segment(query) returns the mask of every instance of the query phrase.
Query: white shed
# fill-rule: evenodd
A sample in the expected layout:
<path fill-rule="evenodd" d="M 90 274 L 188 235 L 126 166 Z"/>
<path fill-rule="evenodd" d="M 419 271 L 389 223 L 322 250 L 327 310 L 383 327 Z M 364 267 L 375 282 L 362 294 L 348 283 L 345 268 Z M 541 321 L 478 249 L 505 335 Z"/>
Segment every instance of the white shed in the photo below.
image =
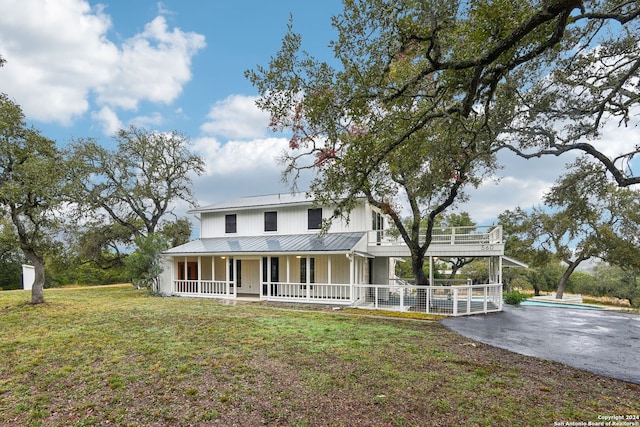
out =
<path fill-rule="evenodd" d="M 26 265 L 22 264 L 22 284 L 24 290 L 31 290 L 35 279 L 35 268 L 30 265 Z"/>

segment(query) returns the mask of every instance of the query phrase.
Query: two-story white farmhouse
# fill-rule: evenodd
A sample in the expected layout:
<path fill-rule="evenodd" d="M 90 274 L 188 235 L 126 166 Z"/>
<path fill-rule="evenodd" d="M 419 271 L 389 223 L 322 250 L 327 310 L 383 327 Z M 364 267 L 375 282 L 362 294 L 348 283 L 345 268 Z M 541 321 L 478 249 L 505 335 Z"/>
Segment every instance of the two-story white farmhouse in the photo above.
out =
<path fill-rule="evenodd" d="M 317 206 L 303 193 L 296 193 L 241 198 L 189 211 L 200 216 L 201 238 L 164 252 L 164 269 L 160 282 L 160 292 L 167 295 L 198 297 L 229 298 L 250 297 L 270 301 L 320 303 L 457 315 L 497 311 L 502 309 L 502 266 L 514 262 L 503 256 L 504 246 L 500 227 L 468 227 L 449 229 L 434 235 L 428 254 L 431 263 L 435 257 L 487 257 L 490 262 L 490 284 L 472 285 L 466 282 L 435 283 L 432 277 L 429 286 L 415 286 L 394 276 L 394 264 L 410 254 L 402 242 L 388 233 L 388 220 L 383 214 L 363 200 L 351 214 L 349 222 L 335 220 L 327 233 L 321 233 L 323 219 L 330 218 L 333 212 L 331 206 Z"/>

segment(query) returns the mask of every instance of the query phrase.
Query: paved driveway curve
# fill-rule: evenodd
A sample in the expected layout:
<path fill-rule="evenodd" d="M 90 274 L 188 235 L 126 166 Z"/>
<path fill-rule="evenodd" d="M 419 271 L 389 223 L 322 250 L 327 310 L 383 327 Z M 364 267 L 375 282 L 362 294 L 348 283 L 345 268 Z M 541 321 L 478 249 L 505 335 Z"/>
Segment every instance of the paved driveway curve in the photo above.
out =
<path fill-rule="evenodd" d="M 506 305 L 502 313 L 454 318 L 447 318 L 441 322 L 444 326 L 471 339 L 522 354 L 555 361 L 598 374 L 640 384 L 640 316 L 606 311 L 547 307 L 525 306 L 514 307 Z"/>

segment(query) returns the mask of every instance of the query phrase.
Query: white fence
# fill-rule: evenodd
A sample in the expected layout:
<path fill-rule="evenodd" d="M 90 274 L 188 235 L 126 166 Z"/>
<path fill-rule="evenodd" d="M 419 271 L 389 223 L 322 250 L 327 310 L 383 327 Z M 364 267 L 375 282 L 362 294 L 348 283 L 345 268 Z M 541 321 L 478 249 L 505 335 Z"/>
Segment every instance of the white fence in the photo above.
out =
<path fill-rule="evenodd" d="M 485 284 L 483 285 L 434 286 L 395 286 L 373 285 L 354 285 L 356 295 L 353 305 L 358 307 L 374 309 L 405 311 L 452 316 L 457 316 L 502 311 L 502 284 Z"/>
<path fill-rule="evenodd" d="M 502 310 L 502 284 L 489 284 L 475 285 L 467 284 L 447 286 L 419 286 L 403 284 L 381 285 L 358 284 L 292 283 L 273 283 L 261 283 L 261 293 L 260 298 L 269 301 L 330 304 L 335 305 L 349 305 L 357 307 L 380 310 L 387 310 L 456 316 L 496 312 Z M 237 290 L 233 282 L 217 281 L 178 280 L 174 282 L 174 294 L 182 296 L 220 298 L 237 298 Z"/>

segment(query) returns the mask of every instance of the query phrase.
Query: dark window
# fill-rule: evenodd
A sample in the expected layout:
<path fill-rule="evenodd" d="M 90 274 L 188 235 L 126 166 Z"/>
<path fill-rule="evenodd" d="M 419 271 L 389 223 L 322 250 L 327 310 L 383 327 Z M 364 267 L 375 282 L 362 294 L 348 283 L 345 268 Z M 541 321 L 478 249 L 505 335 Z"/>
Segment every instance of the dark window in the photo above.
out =
<path fill-rule="evenodd" d="M 372 214 L 372 229 L 376 231 L 376 238 L 377 244 L 380 244 L 384 235 L 384 221 L 383 216 L 379 213 L 374 211 Z"/>
<path fill-rule="evenodd" d="M 187 272 L 185 276 L 185 265 L 183 261 L 178 264 L 178 280 L 198 280 L 198 262 L 187 262 Z"/>
<path fill-rule="evenodd" d="M 264 231 L 277 231 L 277 212 L 264 212 Z"/>
<path fill-rule="evenodd" d="M 309 283 L 315 283 L 315 258 L 308 258 L 310 259 L 304 258 L 300 258 L 300 283 L 307 283 L 307 266 L 309 270 Z M 301 288 L 306 289 L 306 285 L 302 285 Z M 313 289 L 313 287 L 310 288 Z"/>
<path fill-rule="evenodd" d="M 229 277 L 230 281 L 233 281 L 235 277 L 237 287 L 242 287 L 241 270 L 241 260 L 235 260 L 231 257 L 229 260 Z"/>
<path fill-rule="evenodd" d="M 267 265 L 269 258 L 263 257 L 262 267 L 263 267 L 262 275 L 263 287 L 263 295 L 267 296 L 267 283 L 268 281 L 272 282 L 271 287 L 271 295 L 277 295 L 277 282 L 279 282 L 279 257 L 274 257 L 270 258 L 271 262 L 271 275 L 270 280 L 267 280 L 268 276 L 268 265 Z"/>
<path fill-rule="evenodd" d="M 230 215 L 225 215 L 225 233 L 236 233 L 237 231 L 237 218 L 236 214 L 228 214 Z"/>
<path fill-rule="evenodd" d="M 313 229 L 321 229 L 322 225 L 322 208 L 317 208 L 313 209 L 308 209 L 308 229 L 312 230 Z"/>

